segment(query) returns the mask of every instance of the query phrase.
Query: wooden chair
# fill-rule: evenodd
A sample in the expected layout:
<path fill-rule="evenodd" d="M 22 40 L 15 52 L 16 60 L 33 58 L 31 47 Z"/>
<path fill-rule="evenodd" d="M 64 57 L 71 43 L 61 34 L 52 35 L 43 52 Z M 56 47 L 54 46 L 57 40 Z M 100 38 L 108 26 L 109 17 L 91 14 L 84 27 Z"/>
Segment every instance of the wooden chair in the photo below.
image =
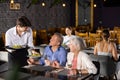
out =
<path fill-rule="evenodd" d="M 84 39 L 87 47 L 89 47 L 89 42 L 88 33 L 86 32 L 87 33 L 83 33 L 75 31 L 75 35 L 80 37 Z"/>
<path fill-rule="evenodd" d="M 120 34 L 118 32 L 117 37 L 117 45 L 120 45 Z"/>
<path fill-rule="evenodd" d="M 33 29 L 32 31 L 33 35 L 33 44 L 36 45 L 37 43 L 36 44 L 37 34 L 37 30 Z"/>
<path fill-rule="evenodd" d="M 57 32 L 57 28 L 53 27 L 49 27 L 47 30 L 47 35 L 49 40 L 50 39 L 52 35 L 56 32 Z"/>
<path fill-rule="evenodd" d="M 63 35 L 67 34 L 65 32 L 66 27 L 65 29 L 65 27 L 61 27 L 60 29 L 60 33 Z"/>
<path fill-rule="evenodd" d="M 93 33 L 89 33 L 89 47 L 91 47 L 95 46 L 96 42 L 99 42 L 101 38 L 100 39 L 100 34 Z"/>
<path fill-rule="evenodd" d="M 76 35 L 83 38 L 87 38 L 88 37 L 88 33 L 87 32 L 85 33 L 77 32 L 76 30 L 75 35 Z"/>
<path fill-rule="evenodd" d="M 38 40 L 40 44 L 48 44 L 49 43 L 47 31 L 44 29 L 40 30 L 38 32 Z"/>
<path fill-rule="evenodd" d="M 5 46 L 5 33 L 3 31 L 1 34 L 2 36 L 2 40 Z"/>

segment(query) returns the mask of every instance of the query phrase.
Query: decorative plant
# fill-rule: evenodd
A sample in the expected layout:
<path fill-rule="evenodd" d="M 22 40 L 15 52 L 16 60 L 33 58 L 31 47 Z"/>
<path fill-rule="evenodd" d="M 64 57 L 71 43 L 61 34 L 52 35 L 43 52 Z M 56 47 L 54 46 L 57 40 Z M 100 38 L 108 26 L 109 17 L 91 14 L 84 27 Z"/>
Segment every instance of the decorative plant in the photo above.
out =
<path fill-rule="evenodd" d="M 0 3 L 7 1 L 5 0 L 0 0 Z"/>

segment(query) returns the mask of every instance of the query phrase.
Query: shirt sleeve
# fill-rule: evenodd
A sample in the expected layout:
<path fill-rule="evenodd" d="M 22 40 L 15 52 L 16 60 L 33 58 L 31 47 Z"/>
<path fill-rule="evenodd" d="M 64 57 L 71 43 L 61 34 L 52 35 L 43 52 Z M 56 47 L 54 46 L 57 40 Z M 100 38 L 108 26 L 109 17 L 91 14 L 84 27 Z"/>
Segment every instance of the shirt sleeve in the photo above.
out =
<path fill-rule="evenodd" d="M 6 32 L 5 37 L 5 46 L 7 46 L 11 45 L 11 38 L 8 32 Z"/>
<path fill-rule="evenodd" d="M 34 47 L 33 42 L 33 37 L 32 30 L 33 29 L 29 28 L 30 36 L 29 34 L 28 41 L 28 46 L 30 47 Z"/>
<path fill-rule="evenodd" d="M 43 53 L 43 56 L 39 59 L 39 63 L 42 65 L 45 65 L 45 58 L 47 55 L 47 53 L 48 47 L 46 47 Z"/>
<path fill-rule="evenodd" d="M 91 73 L 96 74 L 97 73 L 97 69 L 93 63 L 88 55 L 85 55 L 84 58 L 81 58 L 85 60 L 82 61 L 86 61 L 84 63 L 86 64 L 88 71 L 88 73 Z M 85 58 L 85 57 L 86 57 L 87 58 Z"/>

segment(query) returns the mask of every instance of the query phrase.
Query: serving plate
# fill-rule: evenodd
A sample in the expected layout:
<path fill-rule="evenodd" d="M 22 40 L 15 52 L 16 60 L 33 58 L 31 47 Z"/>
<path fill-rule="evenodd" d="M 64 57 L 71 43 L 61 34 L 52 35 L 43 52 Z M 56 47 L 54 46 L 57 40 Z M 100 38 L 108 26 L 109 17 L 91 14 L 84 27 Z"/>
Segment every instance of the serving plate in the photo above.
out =
<path fill-rule="evenodd" d="M 40 47 L 46 47 L 48 45 L 46 44 L 41 44 Z"/>
<path fill-rule="evenodd" d="M 27 47 L 25 46 L 16 47 L 12 46 L 7 46 L 4 48 L 15 50 L 23 49 Z"/>
<path fill-rule="evenodd" d="M 30 55 L 26 56 L 35 60 L 40 60 L 38 59 L 42 56 L 41 55 L 37 56 Z"/>
<path fill-rule="evenodd" d="M 22 46 L 18 48 L 17 48 L 10 46 L 5 46 L 5 48 L 8 52 L 12 52 L 17 50 L 21 50 L 26 48 L 26 46 Z"/>

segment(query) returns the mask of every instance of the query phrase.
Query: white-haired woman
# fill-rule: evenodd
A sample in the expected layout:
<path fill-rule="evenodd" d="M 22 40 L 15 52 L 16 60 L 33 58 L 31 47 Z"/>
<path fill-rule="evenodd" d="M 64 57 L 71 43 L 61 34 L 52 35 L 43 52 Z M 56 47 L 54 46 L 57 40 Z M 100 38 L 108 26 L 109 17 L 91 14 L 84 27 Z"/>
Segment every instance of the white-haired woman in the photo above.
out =
<path fill-rule="evenodd" d="M 67 56 L 67 61 L 66 65 L 68 68 L 70 64 L 72 64 L 70 69 L 70 73 L 71 75 L 75 75 L 79 73 L 84 74 L 92 74 L 90 73 L 95 74 L 97 73 L 97 69 L 93 63 L 92 62 L 89 56 L 89 55 L 84 52 L 83 51 L 85 47 L 83 40 L 83 39 L 77 36 L 73 38 L 70 40 L 69 48 L 70 46 L 70 51 Z"/>

